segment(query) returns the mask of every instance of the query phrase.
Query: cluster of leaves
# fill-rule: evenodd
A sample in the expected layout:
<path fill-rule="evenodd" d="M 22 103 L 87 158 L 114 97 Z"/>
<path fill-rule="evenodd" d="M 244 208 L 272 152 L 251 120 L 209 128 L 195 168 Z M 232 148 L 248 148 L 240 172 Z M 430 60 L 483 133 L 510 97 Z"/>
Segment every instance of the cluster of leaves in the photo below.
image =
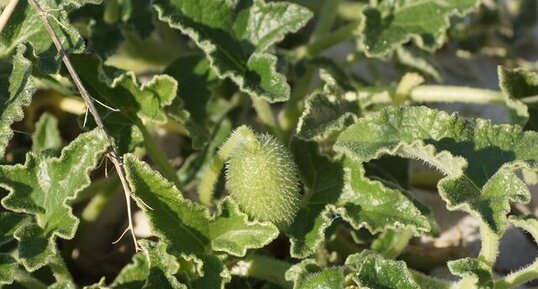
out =
<path fill-rule="evenodd" d="M 0 52 L 0 288 L 178 288 L 191 289 L 246 288 L 281 289 L 350 288 L 511 288 L 538 278 L 538 261 L 506 276 L 496 276 L 493 268 L 499 252 L 499 242 L 509 225 L 525 230 L 538 242 L 538 218 L 510 210 L 513 204 L 531 201 L 529 186 L 538 167 L 538 73 L 513 66 L 526 62 L 518 55 L 536 21 L 536 0 L 523 0 L 510 4 L 473 0 L 393 0 L 371 1 L 320 0 L 301 1 L 233 0 L 37 0 L 43 11 L 37 11 L 27 0 L 1 2 Z M 422 162 L 439 177 L 429 178 L 431 194 L 438 194 L 449 210 L 464 211 L 480 221 L 481 249 L 478 256 L 440 258 L 456 278 L 451 281 L 428 275 L 433 268 L 415 265 L 429 257 L 406 251 L 409 243 L 421 236 L 437 237 L 441 232 L 432 209 L 415 195 L 410 166 Z M 105 233 L 90 230 L 107 204 L 118 207 L 113 193 L 120 188 L 117 174 L 107 170 L 105 157 L 111 146 L 120 156 L 134 202 L 149 224 L 150 237 L 137 233 L 140 253 L 128 242 L 112 245 L 114 253 L 133 258 L 117 268 L 94 256 L 93 268 L 80 260 L 83 235 Z M 503 56 L 497 79 L 501 91 L 437 85 L 444 76 L 435 61 L 437 55 L 486 54 L 494 50 Z M 225 158 L 218 158 L 230 140 L 249 144 L 232 130 L 245 124 L 272 135 L 257 138 L 268 143 L 257 151 L 258 163 L 248 163 L 248 168 L 275 171 L 262 174 L 229 170 L 227 178 L 221 176 Z M 481 118 L 469 118 L 435 109 L 437 102 L 487 103 L 506 109 L 508 122 L 499 125 Z M 69 70 L 64 69 L 54 38 L 64 49 L 103 120 L 104 131 L 87 111 Z M 226 192 L 231 179 L 241 189 L 242 201 Z M 293 190 L 288 204 L 274 204 L 289 195 L 271 196 L 272 191 Z M 331 48 L 348 49 L 348 57 L 329 57 Z M 172 146 L 155 140 L 159 134 L 178 140 Z M 256 202 L 257 216 L 244 209 L 244 202 Z M 49 19 L 53 31 L 48 31 L 38 17 L 40 13 Z M 379 76 L 379 66 L 390 66 L 391 76 Z M 264 156 L 279 162 L 259 162 Z M 129 215 L 121 212 L 119 224 Z M 176 151 L 167 156 L 163 147 Z M 263 184 L 253 178 L 264 175 Z M 368 71 L 349 68 L 368 66 Z M 522 170 L 528 178 L 518 177 Z"/>

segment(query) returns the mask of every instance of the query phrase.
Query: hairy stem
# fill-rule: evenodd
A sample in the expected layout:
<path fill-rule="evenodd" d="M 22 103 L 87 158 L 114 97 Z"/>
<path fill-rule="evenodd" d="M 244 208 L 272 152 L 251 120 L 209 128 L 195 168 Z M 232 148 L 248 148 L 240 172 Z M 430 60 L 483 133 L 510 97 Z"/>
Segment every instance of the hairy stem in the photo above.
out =
<path fill-rule="evenodd" d="M 503 289 L 514 288 L 525 283 L 534 279 L 538 279 L 538 259 L 533 264 L 523 269 L 516 272 L 510 274 L 496 281 L 494 288 L 497 289 Z"/>
<path fill-rule="evenodd" d="M 267 281 L 286 289 L 290 289 L 293 288 L 293 283 L 284 279 L 285 273 L 291 266 L 289 263 L 282 261 L 262 256 L 257 256 L 255 255 L 238 262 L 230 270 L 232 275 L 244 277 L 250 277 Z"/>
<path fill-rule="evenodd" d="M 500 104 L 504 103 L 504 98 L 502 93 L 498 91 L 467 87 L 431 85 L 420 85 L 411 90 L 410 97 L 413 101 L 420 102 L 458 102 L 481 103 L 495 103 Z"/>
<path fill-rule="evenodd" d="M 354 22 L 344 26 L 340 28 L 335 31 L 318 38 L 315 40 L 303 46 L 298 47 L 296 50 L 296 55 L 299 59 L 304 58 L 311 58 L 319 55 L 323 52 L 329 48 L 341 43 L 351 38 L 357 30 L 359 24 L 358 22 Z"/>
<path fill-rule="evenodd" d="M 499 250 L 499 237 L 489 227 L 489 226 L 482 221 L 480 226 L 481 240 L 481 247 L 479 255 L 479 259 L 486 262 L 489 266 L 493 266 L 497 257 Z"/>
<path fill-rule="evenodd" d="M 122 164 L 122 160 L 118 156 L 103 123 L 102 119 L 98 113 L 93 101 L 93 99 L 85 88 L 69 58 L 60 41 L 47 18 L 47 14 L 35 0 L 27 0 L 36 12 L 52 40 L 62 60 L 82 97 L 83 98 L 88 109 L 92 115 L 99 129 L 108 136 L 110 145 L 107 152 L 107 156 L 113 164 L 118 174 L 124 190 L 128 216 L 128 229 L 130 230 L 136 252 L 140 250 L 135 236 L 131 213 L 131 207 L 130 198 L 132 193 L 128 184 Z"/>
<path fill-rule="evenodd" d="M 210 205 L 212 198 L 214 189 L 221 171 L 225 162 L 237 148 L 242 147 L 240 146 L 251 144 L 256 141 L 256 137 L 252 130 L 246 126 L 241 126 L 234 131 L 228 139 L 221 147 L 217 153 L 213 158 L 207 170 L 201 179 L 198 190 L 199 194 L 200 202 L 206 205 Z"/>
<path fill-rule="evenodd" d="M 46 285 L 37 279 L 35 278 L 29 273 L 24 270 L 19 268 L 15 272 L 14 276 L 13 276 L 16 282 L 17 283 L 28 289 L 47 289 L 47 285 Z"/>
<path fill-rule="evenodd" d="M 9 1 L 0 15 L 0 33 L 2 32 L 10 18 L 17 5 L 18 1 L 19 0 L 9 0 Z"/>
<path fill-rule="evenodd" d="M 49 265 L 52 271 L 55 278 L 58 282 L 65 281 L 73 281 L 73 280 L 72 276 L 67 267 L 59 251 L 52 258 L 52 259 L 49 263 Z"/>
<path fill-rule="evenodd" d="M 144 124 L 138 118 L 135 122 L 136 125 L 142 133 L 144 141 L 144 145 L 148 154 L 152 160 L 157 166 L 160 170 L 165 178 L 174 183 L 181 193 L 185 193 L 182 185 L 178 178 L 176 170 L 171 166 L 163 152 L 155 141 L 154 141 L 152 136 L 149 132 Z"/>

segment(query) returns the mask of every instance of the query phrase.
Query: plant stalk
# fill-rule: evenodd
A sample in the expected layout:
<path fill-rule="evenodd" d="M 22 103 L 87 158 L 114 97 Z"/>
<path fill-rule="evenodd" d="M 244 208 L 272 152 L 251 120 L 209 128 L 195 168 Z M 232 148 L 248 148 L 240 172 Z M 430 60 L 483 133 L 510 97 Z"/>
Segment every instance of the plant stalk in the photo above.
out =
<path fill-rule="evenodd" d="M 20 268 L 15 271 L 14 278 L 17 283 L 28 289 L 47 289 L 47 285 L 46 285 L 37 279 L 35 278 L 29 273 L 24 270 Z"/>
<path fill-rule="evenodd" d="M 93 101 L 93 99 L 85 88 L 60 41 L 47 18 L 47 14 L 35 0 L 27 0 L 36 12 L 52 40 L 61 58 L 76 86 L 82 97 L 83 98 L 88 109 L 92 115 L 99 129 L 106 135 L 109 140 L 109 144 L 107 156 L 113 164 L 118 174 L 124 190 L 128 216 L 128 230 L 130 230 L 136 252 L 140 250 L 140 249 L 135 237 L 131 211 L 131 205 L 130 200 L 132 193 L 128 184 L 121 160 L 116 151 L 103 123 L 102 119 L 98 113 Z"/>
<path fill-rule="evenodd" d="M 496 281 L 494 288 L 497 289 L 503 289 L 514 288 L 527 282 L 538 278 L 538 259 L 533 264 L 523 269 L 516 272 L 510 274 Z"/>
<path fill-rule="evenodd" d="M 182 185 L 178 178 L 176 170 L 171 166 L 166 157 L 163 153 L 159 146 L 154 140 L 152 136 L 144 124 L 138 119 L 135 122 L 136 125 L 141 132 L 143 136 L 144 141 L 144 145 L 148 154 L 152 160 L 158 167 L 162 173 L 165 178 L 174 183 L 181 193 L 185 193 Z"/>

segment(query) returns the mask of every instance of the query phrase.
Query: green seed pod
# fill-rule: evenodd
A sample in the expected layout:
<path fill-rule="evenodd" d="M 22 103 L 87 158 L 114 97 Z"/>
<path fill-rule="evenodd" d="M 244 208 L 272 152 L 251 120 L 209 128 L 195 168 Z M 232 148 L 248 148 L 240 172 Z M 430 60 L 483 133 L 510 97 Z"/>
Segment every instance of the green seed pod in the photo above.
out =
<path fill-rule="evenodd" d="M 270 221 L 282 227 L 290 224 L 293 220 L 299 207 L 300 198 L 296 165 L 292 162 L 292 157 L 285 147 L 280 144 L 276 139 L 268 135 L 256 135 L 256 140 L 242 145 L 232 153 L 227 163 L 226 180 L 227 189 L 243 210 L 252 217 L 261 221 Z"/>

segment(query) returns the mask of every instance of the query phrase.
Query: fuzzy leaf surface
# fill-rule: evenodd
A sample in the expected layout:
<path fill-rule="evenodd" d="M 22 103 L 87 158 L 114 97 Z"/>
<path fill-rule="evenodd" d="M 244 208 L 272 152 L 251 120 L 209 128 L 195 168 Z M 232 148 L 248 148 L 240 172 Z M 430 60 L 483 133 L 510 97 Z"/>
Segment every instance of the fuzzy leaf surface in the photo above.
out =
<path fill-rule="evenodd" d="M 116 277 L 113 282 L 110 286 L 113 289 L 140 289 L 144 285 L 149 269 L 149 261 L 144 252 L 139 253 L 134 255 L 132 259 L 132 263 L 125 266 L 119 273 Z"/>
<path fill-rule="evenodd" d="M 38 69 L 47 72 L 55 72 L 59 67 L 60 59 L 53 42 L 32 6 L 26 1 L 21 1 L 17 6 L 6 25 L 0 36 L 0 56 L 7 55 L 20 44 L 25 43 L 29 43 L 31 47 L 31 51 L 36 59 L 34 63 Z M 67 53 L 76 53 L 81 52 L 85 49 L 84 41 L 76 28 L 69 23 L 67 12 L 74 7 L 65 1 L 57 0 L 44 0 L 38 2 L 41 7 L 47 14 L 50 23 L 60 42 Z"/>
<path fill-rule="evenodd" d="M 338 213 L 356 229 L 365 227 L 373 233 L 382 232 L 390 228 L 404 228 L 413 230 L 418 234 L 430 231 L 431 227 L 429 221 L 415 205 L 402 192 L 385 186 L 380 181 L 372 181 L 364 176 L 364 169 L 361 165 L 357 164 L 352 161 L 345 161 L 344 192 L 338 201 Z"/>
<path fill-rule="evenodd" d="M 191 55 L 189 56 L 180 57 L 166 67 L 163 73 L 170 75 L 179 83 L 177 96 L 171 105 L 166 108 L 167 113 L 173 118 L 184 123 L 189 132 L 192 142 L 193 148 L 198 149 L 210 140 L 210 136 L 207 123 L 209 117 L 207 111 L 207 104 L 211 95 L 210 88 L 217 83 L 217 76 L 210 70 L 209 61 L 202 55 Z"/>
<path fill-rule="evenodd" d="M 112 67 L 104 66 L 99 58 L 93 55 L 79 54 L 70 57 L 77 70 L 83 83 L 90 94 L 102 103 L 118 111 L 111 111 L 107 108 L 96 103 L 108 132 L 113 138 L 120 154 L 132 152 L 135 147 L 140 146 L 143 139 L 137 126 L 142 124 L 142 118 L 156 123 L 164 123 L 167 119 L 164 108 L 172 103 L 177 94 L 177 82 L 171 77 L 167 75 L 155 75 L 148 83 L 140 84 L 133 72 L 125 72 Z"/>
<path fill-rule="evenodd" d="M 333 289 L 344 288 L 344 272 L 343 268 L 335 267 L 333 268 L 329 268 L 316 273 L 301 275 L 296 282 L 294 289 Z"/>
<path fill-rule="evenodd" d="M 493 275 L 490 266 L 483 262 L 478 259 L 467 258 L 457 260 L 448 262 L 448 266 L 450 270 L 453 274 L 457 275 L 463 278 L 461 282 L 463 282 L 466 284 L 472 284 L 475 286 L 472 288 L 483 289 L 490 289 L 494 287 Z"/>
<path fill-rule="evenodd" d="M 331 210 L 330 205 L 336 202 L 343 190 L 343 169 L 340 163 L 332 162 L 328 157 L 322 156 L 316 143 L 312 142 L 307 142 L 296 139 L 291 146 L 291 151 L 298 168 L 300 177 L 305 187 L 306 193 L 304 204 L 297 214 L 287 233 L 291 241 L 290 254 L 296 258 L 304 258 L 314 253 L 319 246 L 323 242 L 325 235 L 325 231 L 331 224 L 333 214 Z"/>
<path fill-rule="evenodd" d="M 9 241 L 13 239 L 13 236 L 16 230 L 26 222 L 29 220 L 24 214 L 20 214 L 11 212 L 0 212 L 0 245 L 4 244 Z"/>
<path fill-rule="evenodd" d="M 452 210 L 461 209 L 480 218 L 493 233 L 500 235 L 503 231 L 507 221 L 506 215 L 509 210 L 510 202 L 529 202 L 530 196 L 527 186 L 514 174 L 516 170 L 523 167 L 534 167 L 538 156 L 536 145 L 538 141 L 538 134 L 531 132 L 523 132 L 520 127 L 507 125 L 493 125 L 488 121 L 480 119 L 467 119 L 424 107 L 404 107 L 402 108 L 389 108 L 364 117 L 341 134 L 335 146 L 335 150 L 342 152 L 359 162 L 365 162 L 385 154 L 398 155 L 423 161 L 447 175 L 438 184 L 439 192 L 447 203 L 447 207 Z"/>
<path fill-rule="evenodd" d="M 3 284 L 11 284 L 13 281 L 14 274 L 16 269 L 17 269 L 18 265 L 16 261 L 12 256 L 8 254 L 0 253 L 0 285 Z"/>
<path fill-rule="evenodd" d="M 32 96 L 35 91 L 35 88 L 30 78 L 31 74 L 31 62 L 24 57 L 25 47 L 21 45 L 17 49 L 16 53 L 11 57 L 7 59 L 0 59 L 0 149 L 0 158 L 4 157 L 6 147 L 13 134 L 10 126 L 15 122 L 20 121 L 23 117 L 23 107 L 30 105 Z"/>
<path fill-rule="evenodd" d="M 365 288 L 377 288 L 412 289 L 421 289 L 408 270 L 405 262 L 385 259 L 379 254 L 365 250 L 363 253 L 352 255 L 346 260 L 346 265 L 353 269 L 353 279 L 356 283 L 358 285 Z"/>
<path fill-rule="evenodd" d="M 148 217 L 153 233 L 160 237 L 167 245 L 170 253 L 178 256 L 183 255 L 193 255 L 200 258 L 213 250 L 222 251 L 237 256 L 244 256 L 248 249 L 263 247 L 277 237 L 279 232 L 274 224 L 248 221 L 246 214 L 240 211 L 237 204 L 228 199 L 223 202 L 219 210 L 219 214 L 214 218 L 210 218 L 205 207 L 184 199 L 176 188 L 145 164 L 139 161 L 133 155 L 127 155 L 125 163 L 127 176 L 141 207 Z"/>
<path fill-rule="evenodd" d="M 360 112 L 360 106 L 356 94 L 349 92 L 349 93 L 340 88 L 333 78 L 325 72 L 320 73 L 322 78 L 326 83 L 322 91 L 316 92 L 309 96 L 305 101 L 305 108 L 298 122 L 297 136 L 302 139 L 312 141 L 323 141 L 344 129 L 347 126 L 356 121 Z"/>
<path fill-rule="evenodd" d="M 445 30 L 450 26 L 450 17 L 455 16 L 462 16 L 473 10 L 481 1 L 475 0 L 422 0 L 417 1 L 407 0 L 398 0 L 396 1 L 383 1 L 376 7 L 370 7 L 363 10 L 362 15 L 363 17 L 361 41 L 367 55 L 374 57 L 379 57 L 387 55 L 399 46 L 411 40 L 419 47 L 429 51 L 433 51 L 439 48 L 444 42 L 446 38 Z"/>
<path fill-rule="evenodd" d="M 538 128 L 538 106 L 535 102 L 527 105 L 521 101 L 522 98 L 534 96 L 538 94 L 538 75 L 536 72 L 525 70 L 520 68 L 510 69 L 500 66 L 498 69 L 499 85 L 505 97 L 505 100 L 511 116 L 515 123 L 521 124 L 527 129 L 536 131 Z"/>
<path fill-rule="evenodd" d="M 35 222 L 30 222 L 17 229 L 15 236 L 19 241 L 19 256 L 25 266 L 29 269 L 37 269 L 55 253 L 55 237 L 66 239 L 73 238 L 79 221 L 72 213 L 68 202 L 75 198 L 78 192 L 91 183 L 88 174 L 96 165 L 108 146 L 108 140 L 101 132 L 95 130 L 88 133 L 82 134 L 62 150 L 61 156 L 57 158 L 50 158 L 41 154 L 28 153 L 25 164 L 21 164 L 10 166 L 0 166 L 0 172 L 1 186 L 10 191 L 9 195 L 2 200 L 2 205 L 9 210 L 16 212 L 30 214 L 35 216 Z"/>
<path fill-rule="evenodd" d="M 229 198 L 226 198 L 221 205 L 219 214 L 210 224 L 210 235 L 212 248 L 217 251 L 223 251 L 231 255 L 238 256 L 245 256 L 248 249 L 261 248 L 268 244 L 278 236 L 279 232 L 278 228 L 270 222 L 249 221 L 247 215 L 240 211 L 239 207 L 236 202 Z"/>
<path fill-rule="evenodd" d="M 60 150 L 62 145 L 62 141 L 58 127 L 58 122 L 57 118 L 52 115 L 48 113 L 44 113 L 40 118 L 36 124 L 36 129 L 32 136 L 32 152 L 37 153 L 44 151 L 49 151 L 53 156 Z"/>
<path fill-rule="evenodd" d="M 147 216 L 152 232 L 167 244 L 169 253 L 175 256 L 188 255 L 193 255 L 198 256 L 210 252 L 209 218 L 208 213 L 204 207 L 183 198 L 180 191 L 171 183 L 166 180 L 158 173 L 132 155 L 125 155 L 124 159 L 126 174 L 136 200 L 139 206 Z"/>
<path fill-rule="evenodd" d="M 180 1 L 176 0 L 158 0 L 153 3 L 157 10 L 159 19 L 167 23 L 173 28 L 178 29 L 191 38 L 202 49 L 209 59 L 212 67 L 221 78 L 228 78 L 235 82 L 243 91 L 251 95 L 265 98 L 268 102 L 286 101 L 289 97 L 290 89 L 284 76 L 276 71 L 276 56 L 265 52 L 270 46 L 283 39 L 286 34 L 296 31 L 305 25 L 313 15 L 309 10 L 295 4 L 284 2 L 276 2 L 266 3 L 262 0 L 247 1 L 197 0 Z"/>

